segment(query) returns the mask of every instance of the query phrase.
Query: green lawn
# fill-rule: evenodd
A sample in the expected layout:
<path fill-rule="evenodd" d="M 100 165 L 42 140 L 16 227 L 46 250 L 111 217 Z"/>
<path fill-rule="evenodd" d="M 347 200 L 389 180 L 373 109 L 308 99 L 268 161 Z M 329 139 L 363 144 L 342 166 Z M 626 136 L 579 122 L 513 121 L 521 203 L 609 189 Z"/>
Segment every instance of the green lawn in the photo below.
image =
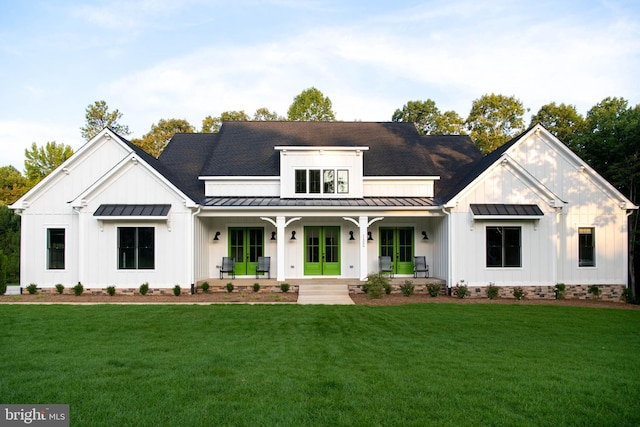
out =
<path fill-rule="evenodd" d="M 548 306 L 423 304 L 390 307 L 265 305 L 159 306 L 124 306 L 0 305 L 0 369 L 0 403 L 69 403 L 72 426 L 189 426 L 420 425 L 529 425 L 533 426 L 640 425 L 640 311 Z"/>

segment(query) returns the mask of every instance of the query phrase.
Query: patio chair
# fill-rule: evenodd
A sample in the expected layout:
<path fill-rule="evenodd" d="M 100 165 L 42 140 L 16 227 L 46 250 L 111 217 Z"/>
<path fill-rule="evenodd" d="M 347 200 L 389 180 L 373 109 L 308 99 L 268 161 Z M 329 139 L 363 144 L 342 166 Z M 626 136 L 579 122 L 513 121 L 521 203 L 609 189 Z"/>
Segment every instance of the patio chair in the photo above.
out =
<path fill-rule="evenodd" d="M 414 259 L 414 278 L 417 278 L 418 273 L 422 273 L 423 271 L 425 274 L 425 278 L 429 278 L 429 267 L 426 263 L 426 259 L 425 256 L 415 256 Z"/>
<path fill-rule="evenodd" d="M 223 274 L 226 273 L 231 274 L 232 278 L 235 279 L 235 258 L 227 257 L 223 257 L 221 266 L 220 267 L 220 279 L 223 279 Z"/>
<path fill-rule="evenodd" d="M 385 273 L 389 273 L 391 279 L 392 277 L 393 279 L 393 271 L 391 257 L 389 256 L 380 256 L 379 259 L 379 273 L 381 274 Z"/>
<path fill-rule="evenodd" d="M 269 280 L 270 278 L 270 257 L 258 257 L 258 263 L 256 269 L 256 280 L 258 277 L 259 273 L 267 273 Z"/>

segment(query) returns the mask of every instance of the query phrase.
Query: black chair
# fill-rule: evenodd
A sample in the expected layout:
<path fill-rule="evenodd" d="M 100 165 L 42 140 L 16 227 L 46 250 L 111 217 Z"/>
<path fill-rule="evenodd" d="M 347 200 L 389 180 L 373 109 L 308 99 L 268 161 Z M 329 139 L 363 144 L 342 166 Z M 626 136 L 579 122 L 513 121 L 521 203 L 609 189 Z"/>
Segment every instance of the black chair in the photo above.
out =
<path fill-rule="evenodd" d="M 221 266 L 220 267 L 220 279 L 223 279 L 223 274 L 226 273 L 231 274 L 232 278 L 235 279 L 235 258 L 227 257 L 223 257 Z"/>
<path fill-rule="evenodd" d="M 414 278 L 417 278 L 418 273 L 424 272 L 425 274 L 425 278 L 429 278 L 429 267 L 426 263 L 426 259 L 425 256 L 417 256 L 415 257 L 414 258 Z"/>
<path fill-rule="evenodd" d="M 379 259 L 379 272 L 380 274 L 385 273 L 389 273 L 391 279 L 394 276 L 393 271 L 391 257 L 389 256 L 380 256 Z"/>
<path fill-rule="evenodd" d="M 258 263 L 256 269 L 256 280 L 258 277 L 259 273 L 267 273 L 269 280 L 270 278 L 270 257 L 258 257 Z"/>

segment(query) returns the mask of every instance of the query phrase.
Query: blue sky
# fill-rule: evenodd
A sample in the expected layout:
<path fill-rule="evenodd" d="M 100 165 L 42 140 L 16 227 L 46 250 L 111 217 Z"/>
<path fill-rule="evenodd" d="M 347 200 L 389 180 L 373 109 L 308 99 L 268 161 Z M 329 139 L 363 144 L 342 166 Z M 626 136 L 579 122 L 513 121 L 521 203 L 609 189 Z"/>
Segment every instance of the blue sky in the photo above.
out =
<path fill-rule="evenodd" d="M 106 0 L 100 1 L 0 0 L 0 166 L 11 164 L 23 171 L 24 151 L 33 141 L 40 145 L 53 140 L 79 148 L 83 143 L 79 129 L 84 123 L 85 108 L 96 100 L 105 100 L 111 109 L 119 109 L 134 138 L 142 135 L 161 118 L 185 118 L 199 130 L 203 117 L 231 110 L 244 110 L 250 115 L 261 106 L 284 115 L 296 94 L 314 85 L 331 99 L 338 120 L 389 121 L 394 111 L 410 100 L 433 99 L 441 110 L 454 110 L 464 118 L 468 115 L 472 101 L 489 92 L 517 96 L 529 110 L 525 122 L 544 104 L 551 102 L 574 104 L 581 114 L 607 96 L 625 97 L 632 106 L 640 103 L 640 1 L 485 0 L 373 1 L 322 0 L 220 1 L 190 0 Z"/>

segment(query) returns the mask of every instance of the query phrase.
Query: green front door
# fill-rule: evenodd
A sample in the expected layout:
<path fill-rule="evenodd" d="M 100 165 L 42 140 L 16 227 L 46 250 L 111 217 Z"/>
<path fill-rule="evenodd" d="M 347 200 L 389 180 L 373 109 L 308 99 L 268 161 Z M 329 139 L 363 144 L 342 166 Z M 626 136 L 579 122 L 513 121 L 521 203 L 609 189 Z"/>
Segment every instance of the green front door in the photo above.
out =
<path fill-rule="evenodd" d="M 380 256 L 390 256 L 392 261 L 392 267 L 395 274 L 413 274 L 414 240 L 414 229 L 411 227 L 404 227 L 384 228 L 380 227 Z"/>
<path fill-rule="evenodd" d="M 304 227 L 305 238 L 305 252 L 304 275 L 340 275 L 340 241 L 339 237 L 340 227 Z"/>
<path fill-rule="evenodd" d="M 235 274 L 240 275 L 254 275 L 256 272 L 257 261 L 259 256 L 263 256 L 264 240 L 264 228 L 229 228 L 229 256 L 234 257 L 236 261 L 235 268 Z"/>

